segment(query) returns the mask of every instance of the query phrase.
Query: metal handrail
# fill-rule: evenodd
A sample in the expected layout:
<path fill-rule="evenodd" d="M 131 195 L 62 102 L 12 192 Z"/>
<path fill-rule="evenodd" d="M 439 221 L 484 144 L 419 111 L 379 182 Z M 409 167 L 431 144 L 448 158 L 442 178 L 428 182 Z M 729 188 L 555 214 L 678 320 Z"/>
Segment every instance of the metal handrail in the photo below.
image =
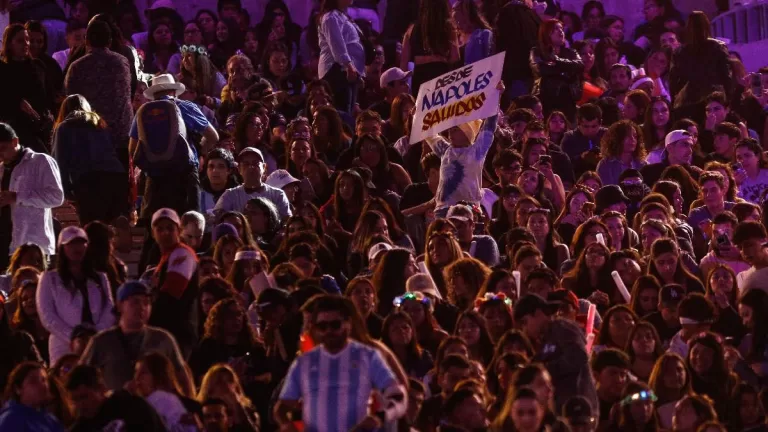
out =
<path fill-rule="evenodd" d="M 712 21 L 712 28 L 713 36 L 718 38 L 725 39 L 734 44 L 745 44 L 764 40 L 768 38 L 768 1 L 764 0 L 756 0 L 746 5 L 740 5 L 716 17 Z"/>

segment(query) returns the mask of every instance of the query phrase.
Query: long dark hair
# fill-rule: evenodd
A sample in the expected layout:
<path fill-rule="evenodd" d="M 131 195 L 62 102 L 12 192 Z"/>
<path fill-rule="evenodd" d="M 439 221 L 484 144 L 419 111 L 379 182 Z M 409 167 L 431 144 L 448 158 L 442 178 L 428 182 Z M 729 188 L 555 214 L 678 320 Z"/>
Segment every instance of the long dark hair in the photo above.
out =
<path fill-rule="evenodd" d="M 412 336 L 411 340 L 406 347 L 407 355 L 407 359 L 404 359 L 403 366 L 408 367 L 407 362 L 411 361 L 415 362 L 420 360 L 422 355 L 422 349 L 418 343 L 418 336 L 411 317 L 406 313 L 398 311 L 394 311 L 387 316 L 382 325 L 381 340 L 385 345 L 394 351 L 394 346 L 389 336 L 390 327 L 398 320 L 404 321 L 412 328 Z"/>
<path fill-rule="evenodd" d="M 117 263 L 113 253 L 111 241 L 114 235 L 111 227 L 99 221 L 95 221 L 88 224 L 84 227 L 89 239 L 88 246 L 86 252 L 86 258 L 93 263 L 94 270 L 106 273 L 111 287 L 113 291 L 113 299 L 116 292 L 117 288 L 125 282 L 124 277 L 118 269 Z"/>
<path fill-rule="evenodd" d="M 22 24 L 15 23 L 7 26 L 3 34 L 2 50 L 0 53 L 0 58 L 3 62 L 7 62 L 11 61 L 11 44 L 13 39 L 15 38 L 17 34 L 26 30 Z"/>
<path fill-rule="evenodd" d="M 74 94 L 68 96 L 62 101 L 55 124 L 56 127 L 69 118 L 80 123 L 88 124 L 98 129 L 107 129 L 107 124 L 92 108 L 85 97 L 79 94 Z"/>
<path fill-rule="evenodd" d="M 610 251 L 608 247 L 597 243 L 592 243 L 582 249 L 572 270 L 565 275 L 563 279 L 567 279 L 572 280 L 574 293 L 580 298 L 586 298 L 593 293 L 592 289 L 599 287 L 600 290 L 608 294 L 610 299 L 614 299 L 617 289 L 611 277 L 611 268 L 609 263 L 610 255 Z M 598 282 L 596 287 L 593 287 L 590 282 L 589 270 L 587 267 L 587 262 L 586 258 L 588 249 L 597 247 L 603 251 L 605 259 L 605 263 L 598 271 Z"/>
<path fill-rule="evenodd" d="M 672 123 L 672 116 L 671 118 L 672 108 L 671 103 L 667 99 L 662 96 L 652 97 L 650 102 L 647 106 L 642 127 L 643 139 L 647 152 L 653 150 L 655 146 L 664 140 L 664 137 L 659 138 L 657 135 L 656 127 L 653 122 L 653 109 L 655 104 L 660 102 L 665 104 L 670 113 L 670 119 L 664 127 L 663 134 L 669 133 Z M 639 140 L 637 145 L 641 145 Z"/>
<path fill-rule="evenodd" d="M 363 206 L 368 195 L 366 187 L 360 174 L 352 170 L 345 170 L 337 178 L 334 187 L 334 197 L 333 206 L 336 219 L 337 218 L 341 218 L 344 214 L 346 205 L 339 192 L 340 185 L 342 178 L 346 177 L 351 178 L 355 185 L 354 195 L 352 199 L 354 201 L 362 207 Z"/>
<path fill-rule="evenodd" d="M 768 344 L 768 294 L 761 290 L 757 289 L 752 289 L 744 293 L 739 302 L 742 305 L 748 306 L 752 308 L 752 318 L 754 321 L 754 327 L 752 330 L 752 340 L 749 349 L 748 358 L 755 360 L 764 361 L 766 357 L 764 353 Z"/>
<path fill-rule="evenodd" d="M 451 18 L 451 11 L 447 0 L 422 0 L 420 3 L 420 8 L 417 20 L 413 25 L 414 30 L 418 27 L 421 36 L 421 40 L 416 42 L 421 44 L 425 52 L 435 55 L 448 55 L 451 49 L 451 44 L 454 39 L 454 29 Z"/>
<path fill-rule="evenodd" d="M 705 13 L 700 11 L 694 11 L 689 15 L 685 30 L 685 43 L 690 45 L 696 49 L 700 49 L 703 44 L 709 39 L 711 38 L 711 24 L 709 19 Z"/>
<path fill-rule="evenodd" d="M 456 322 L 456 327 L 454 331 L 454 336 L 458 336 L 459 326 L 462 320 L 467 319 L 473 322 L 479 329 L 479 338 L 478 342 L 480 354 L 482 357 L 482 363 L 485 368 L 489 366 L 494 355 L 494 345 L 487 328 L 487 324 L 485 318 L 476 311 L 472 310 L 461 312 Z"/>
<path fill-rule="evenodd" d="M 406 280 L 403 271 L 412 255 L 407 249 L 396 248 L 385 252 L 379 261 L 372 277 L 371 282 L 376 293 L 377 301 L 377 310 L 380 315 L 385 316 L 393 309 L 393 303 L 394 298 L 405 293 Z"/>
<path fill-rule="evenodd" d="M 23 382 L 29 374 L 38 370 L 47 370 L 41 362 L 26 361 L 17 365 L 10 373 L 4 390 L 3 401 L 14 401 L 19 402 L 19 396 L 17 392 L 22 386 Z"/>
<path fill-rule="evenodd" d="M 469 21 L 472 25 L 479 29 L 491 30 L 491 27 L 475 1 L 473 0 L 459 0 L 454 7 L 459 7 L 463 9 L 466 14 Z M 490 0 L 483 3 L 485 7 L 485 3 L 491 3 Z"/>
<path fill-rule="evenodd" d="M 66 289 L 74 296 L 78 291 L 74 284 L 74 278 L 70 269 L 70 262 L 64 250 L 64 246 L 62 245 L 57 248 L 56 261 L 56 269 Z M 81 270 L 87 281 L 89 279 L 95 282 L 99 286 L 102 302 L 102 306 L 107 303 L 107 295 L 100 276 L 96 269 L 94 258 L 86 252 L 81 265 Z"/>
<path fill-rule="evenodd" d="M 172 363 L 166 356 L 158 352 L 151 352 L 142 356 L 138 361 L 142 363 L 147 369 L 152 378 L 153 384 L 157 389 L 175 394 L 179 396 L 183 395 L 180 384 L 177 379 L 176 373 Z"/>
<path fill-rule="evenodd" d="M 640 425 L 636 425 L 634 417 L 631 411 L 631 403 L 625 404 L 623 400 L 636 394 L 642 392 L 646 392 L 650 391 L 649 385 L 639 382 L 629 382 L 624 389 L 621 396 L 622 400 L 618 417 L 618 430 L 630 430 L 646 432 L 655 432 L 660 430 L 658 415 L 655 408 L 653 409 L 651 417 L 647 423 L 639 430 Z"/>

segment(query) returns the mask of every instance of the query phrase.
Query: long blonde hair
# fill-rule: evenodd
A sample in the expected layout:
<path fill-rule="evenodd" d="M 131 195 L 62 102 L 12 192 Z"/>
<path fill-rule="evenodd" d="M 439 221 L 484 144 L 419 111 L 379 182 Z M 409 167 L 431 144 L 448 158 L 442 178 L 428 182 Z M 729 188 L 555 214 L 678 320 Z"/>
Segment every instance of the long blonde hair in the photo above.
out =
<path fill-rule="evenodd" d="M 240 381 L 235 371 L 229 365 L 223 364 L 217 364 L 210 368 L 203 378 L 197 397 L 198 401 L 202 403 L 213 396 L 215 386 L 221 387 L 221 384 L 233 384 L 235 398 L 242 408 L 250 410 L 255 410 L 251 400 L 245 395 Z M 223 387 L 228 389 L 228 386 Z"/>

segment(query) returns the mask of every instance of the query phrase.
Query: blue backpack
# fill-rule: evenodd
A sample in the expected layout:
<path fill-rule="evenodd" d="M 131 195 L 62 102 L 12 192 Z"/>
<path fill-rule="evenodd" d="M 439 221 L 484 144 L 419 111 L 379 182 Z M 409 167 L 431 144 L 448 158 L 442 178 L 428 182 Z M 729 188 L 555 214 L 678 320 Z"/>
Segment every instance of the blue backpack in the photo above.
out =
<path fill-rule="evenodd" d="M 163 99 L 148 102 L 142 105 L 136 113 L 139 139 L 139 144 L 134 159 L 134 164 L 151 177 L 166 176 L 170 174 L 183 172 L 194 166 L 195 153 L 187 141 L 187 130 L 180 111 L 175 102 L 170 99 Z"/>

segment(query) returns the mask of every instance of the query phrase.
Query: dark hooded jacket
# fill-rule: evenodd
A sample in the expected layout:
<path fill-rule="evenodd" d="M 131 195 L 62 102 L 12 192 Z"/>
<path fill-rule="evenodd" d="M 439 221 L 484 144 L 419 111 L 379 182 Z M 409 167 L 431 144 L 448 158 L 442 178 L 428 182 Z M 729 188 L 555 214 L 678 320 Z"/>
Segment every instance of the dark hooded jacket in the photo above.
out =
<path fill-rule="evenodd" d="M 555 412 L 561 412 L 563 405 L 571 398 L 575 396 L 582 396 L 588 399 L 593 408 L 593 412 L 597 412 L 599 405 L 595 384 L 589 363 L 589 356 L 586 350 L 586 338 L 583 330 L 574 322 L 567 320 L 556 318 L 551 321 L 549 328 L 544 336 L 542 346 L 534 360 L 543 363 L 552 377 L 552 383 L 555 389 Z"/>

